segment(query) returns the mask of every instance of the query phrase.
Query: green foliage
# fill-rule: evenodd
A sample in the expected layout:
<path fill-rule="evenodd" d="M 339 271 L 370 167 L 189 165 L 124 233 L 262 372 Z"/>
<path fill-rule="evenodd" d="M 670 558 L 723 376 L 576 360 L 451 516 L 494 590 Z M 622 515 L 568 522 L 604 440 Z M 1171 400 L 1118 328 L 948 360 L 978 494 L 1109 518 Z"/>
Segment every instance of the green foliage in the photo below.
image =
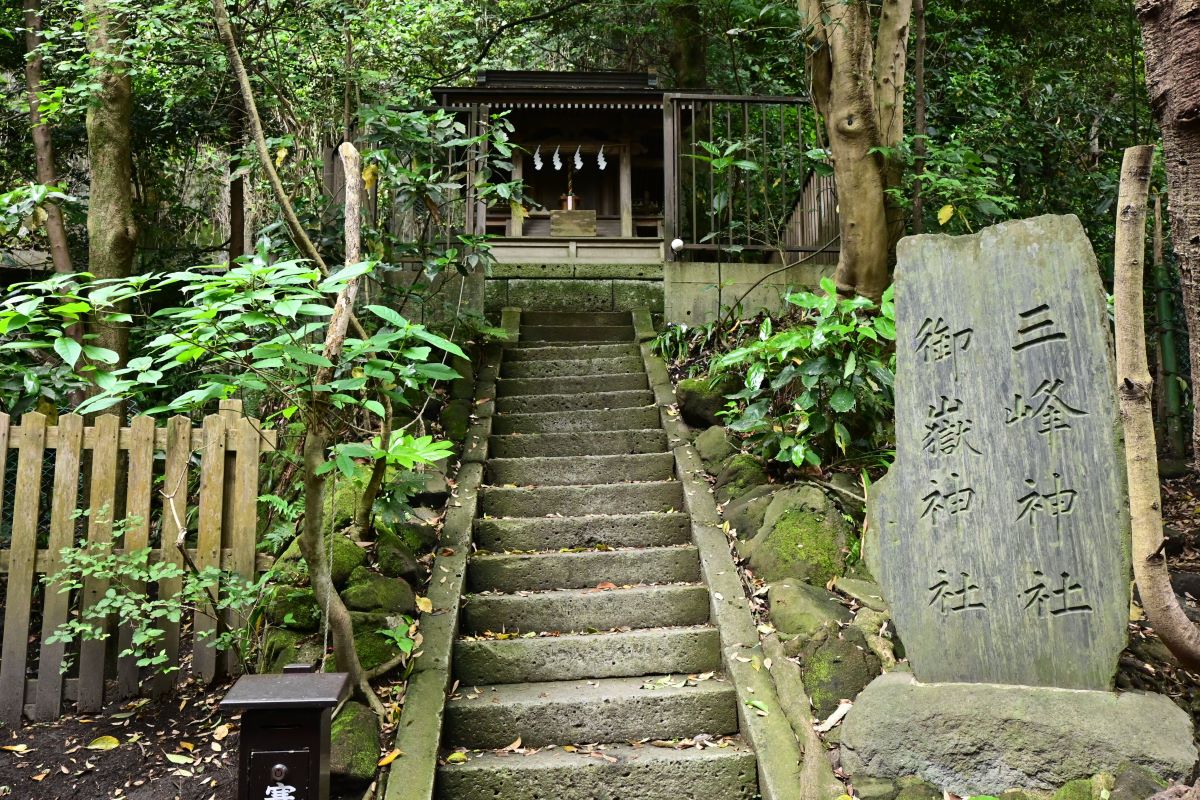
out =
<path fill-rule="evenodd" d="M 44 207 L 47 203 L 56 204 L 61 208 L 77 205 L 79 200 L 65 192 L 63 187 L 29 183 L 0 194 L 0 247 L 17 249 L 43 245 L 41 234 L 48 215 Z"/>
<path fill-rule="evenodd" d="M 161 673 L 176 671 L 179 665 L 170 663 L 165 647 L 165 623 L 181 624 L 193 613 L 206 614 L 232 612 L 239 618 L 252 620 L 265 578 L 252 583 L 212 566 L 194 572 L 174 563 L 152 560 L 150 547 L 118 551 L 122 539 L 129 528 L 142 522 L 134 517 L 114 521 L 112 543 L 88 542 L 84 546 L 61 549 L 62 566 L 56 573 L 42 578 L 48 590 L 63 593 L 81 592 L 86 583 L 98 582 L 106 586 L 103 596 L 58 627 L 46 643 L 65 643 L 105 640 L 111 635 L 111 620 L 116 619 L 131 632 L 129 645 L 117 655 L 135 658 L 138 667 Z M 217 651 L 234 649 L 244 658 L 254 638 L 254 625 L 249 622 L 243 627 L 201 633 Z M 180 581 L 180 591 L 166 595 L 158 587 L 161 581 Z M 71 666 L 68 658 L 61 667 L 64 672 Z M 107 508 L 96 513 L 107 515 Z"/>
<path fill-rule="evenodd" d="M 801 292 L 786 295 L 787 303 L 802 311 L 797 322 L 776 333 L 770 317 L 763 319 L 756 339 L 712 360 L 710 367 L 714 374 L 737 374 L 745 386 L 733 396 L 724 413 L 732 430 L 747 434 L 753 446 L 764 456 L 797 466 L 821 465 L 840 458 L 850 458 L 877 451 L 885 442 L 893 409 L 894 355 L 891 344 L 895 337 L 894 308 L 890 287 L 877 310 L 867 298 L 838 299 L 832 280 L 822 280 L 823 295 Z"/>

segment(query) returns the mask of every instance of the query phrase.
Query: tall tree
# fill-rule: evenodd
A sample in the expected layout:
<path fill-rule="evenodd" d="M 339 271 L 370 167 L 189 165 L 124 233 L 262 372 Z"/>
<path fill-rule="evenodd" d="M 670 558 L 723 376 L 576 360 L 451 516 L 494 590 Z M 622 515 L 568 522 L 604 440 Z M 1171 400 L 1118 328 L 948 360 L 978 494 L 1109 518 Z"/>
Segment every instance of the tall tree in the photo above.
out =
<path fill-rule="evenodd" d="M 702 30 L 700 4 L 695 0 L 669 0 L 663 8 L 663 13 L 667 16 L 671 29 L 670 65 L 675 76 L 676 85 L 681 88 L 701 88 L 707 85 L 707 43 Z"/>
<path fill-rule="evenodd" d="M 889 250 L 901 232 L 896 222 L 899 218 L 888 202 L 887 189 L 898 185 L 901 174 L 899 162 L 880 154 L 880 148 L 895 148 L 902 138 L 906 60 L 912 0 L 884 0 L 877 25 L 873 22 L 868 0 L 802 0 L 801 6 L 810 48 L 810 74 L 814 104 L 824 118 L 839 200 L 841 247 L 835 279 L 840 293 L 859 294 L 878 300 L 889 283 Z"/>
<path fill-rule="evenodd" d="M 88 108 L 86 123 L 91 174 L 88 216 L 88 271 L 100 279 L 127 277 L 132 272 L 137 236 L 132 194 L 132 84 L 125 53 L 126 24 L 125 11 L 107 0 L 85 0 L 84 8 L 89 29 L 88 48 L 97 87 Z M 128 330 L 124 325 L 105 324 L 95 326 L 96 344 L 116 353 L 121 364 L 127 359 Z"/>
<path fill-rule="evenodd" d="M 1192 378 L 1193 408 L 1200 407 L 1200 297 L 1200 4 L 1195 0 L 1137 0 L 1136 9 L 1142 32 L 1146 69 L 1146 80 L 1153 114 L 1161 129 L 1168 180 L 1172 241 L 1180 274 L 1186 321 L 1189 334 L 1189 352 Z M 1200 414 L 1195 414 L 1193 421 L 1193 452 L 1200 464 Z"/>
<path fill-rule="evenodd" d="M 42 17 L 41 0 L 24 0 L 23 7 L 26 47 L 26 59 L 25 70 L 31 130 L 34 147 L 37 179 L 41 185 L 54 185 L 58 182 L 54 159 L 54 151 L 50 128 L 43 120 L 41 110 L 41 91 L 43 68 L 43 56 L 41 50 Z M 54 203 L 45 203 L 44 208 L 47 214 L 46 231 L 50 246 L 51 259 L 57 273 L 69 273 L 73 270 L 62 210 Z"/>

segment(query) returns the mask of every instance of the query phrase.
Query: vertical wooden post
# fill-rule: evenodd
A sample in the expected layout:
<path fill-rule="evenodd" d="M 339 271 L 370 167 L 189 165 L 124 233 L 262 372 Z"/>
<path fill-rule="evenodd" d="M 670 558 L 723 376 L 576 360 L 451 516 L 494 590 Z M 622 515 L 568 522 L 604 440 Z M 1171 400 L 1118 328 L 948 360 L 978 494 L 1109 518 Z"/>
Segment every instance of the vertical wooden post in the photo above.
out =
<path fill-rule="evenodd" d="M 620 236 L 627 238 L 633 237 L 632 196 L 632 181 L 631 177 L 632 169 L 632 149 L 630 143 L 625 143 L 620 150 L 619 179 L 620 227 Z"/>
<path fill-rule="evenodd" d="M 183 541 L 186 536 L 188 481 L 188 467 L 192 451 L 191 442 L 192 429 L 190 419 L 179 414 L 168 421 L 162 497 L 162 515 L 160 549 L 163 561 L 182 567 L 184 559 L 176 546 L 176 541 Z M 179 664 L 180 623 L 163 620 L 164 635 L 163 646 L 170 664 Z M 160 695 L 169 691 L 176 683 L 179 673 L 158 674 L 154 681 L 153 692 Z M 159 596 L 168 596 L 178 593 L 183 586 L 178 578 L 167 578 L 158 583 Z"/>
<path fill-rule="evenodd" d="M 519 151 L 514 151 L 511 160 L 513 165 L 512 178 L 515 181 L 523 181 L 523 174 L 524 160 L 523 153 Z M 511 215 L 509 223 L 507 235 L 511 237 L 522 237 L 524 219 L 519 213 Z"/>
<path fill-rule="evenodd" d="M 127 553 L 149 547 L 149 539 L 155 444 L 155 424 L 153 418 L 140 416 L 132 419 L 129 431 L 128 468 L 125 517 L 126 525 L 123 548 Z M 118 659 L 117 676 L 117 690 L 119 698 L 124 699 L 138 695 L 140 680 L 140 671 L 133 655 Z M 121 625 L 118 641 L 118 654 L 129 647 L 132 641 L 132 628 L 127 625 Z M 144 584 L 133 584 L 130 588 L 134 591 L 144 591 Z"/>
<path fill-rule="evenodd" d="M 82 416 L 71 414 L 60 417 L 57 428 L 58 434 L 51 520 L 48 542 L 49 555 L 46 574 L 52 576 L 62 568 L 61 550 L 74 547 L 76 532 L 76 512 L 84 428 Z M 52 721 L 61 714 L 63 677 L 61 667 L 65 652 L 65 643 L 47 644 L 47 639 L 68 619 L 70 592 L 59 592 L 56 585 L 47 585 L 44 599 L 37 687 L 33 719 L 37 721 Z"/>
<path fill-rule="evenodd" d="M 210 415 L 204 419 L 201 467 L 197 547 L 194 567 L 201 571 L 209 567 L 219 566 L 222 534 L 223 503 L 225 487 L 225 421 L 220 415 Z M 194 620 L 194 632 L 193 671 L 207 684 L 215 679 L 217 670 L 216 650 L 211 645 L 217 630 L 216 609 L 206 602 L 196 612 Z"/>
<path fill-rule="evenodd" d="M 236 451 L 232 475 L 226 475 L 226 485 L 231 488 L 225 497 L 225 503 L 233 508 L 225 538 L 232 557 L 226 569 L 244 581 L 253 581 L 255 577 L 260 440 L 259 431 L 254 421 L 243 416 L 229 429 L 234 432 Z M 231 674 L 240 668 L 240 663 L 235 652 L 229 649 L 224 655 L 224 670 Z M 243 615 L 230 611 L 225 618 L 225 625 L 230 629 L 240 628 L 248 623 Z"/>
<path fill-rule="evenodd" d="M 97 417 L 94 424 L 95 439 L 92 455 L 92 468 L 89 499 L 88 546 L 109 544 L 112 539 L 119 451 L 119 434 L 120 420 L 114 414 Z M 106 661 L 106 640 L 86 640 L 81 643 L 80 654 L 77 708 L 81 713 L 98 712 L 103 708 Z M 90 578 L 85 581 L 79 605 L 85 609 L 95 604 L 104 594 L 108 587 L 107 581 Z"/>
<path fill-rule="evenodd" d="M 37 543 L 37 526 L 40 504 L 42 465 L 46 436 L 46 416 L 36 412 L 24 414 L 14 442 L 19 449 L 7 588 L 5 604 L 2 658 L 0 662 L 0 721 L 13 728 L 19 727 L 24 706 L 26 661 Z"/>
<path fill-rule="evenodd" d="M 669 243 L 676 237 L 677 191 L 676 150 L 675 99 L 673 95 L 665 94 L 663 98 L 663 176 L 664 180 L 663 219 L 664 257 L 666 261 L 673 261 L 677 257 Z"/>

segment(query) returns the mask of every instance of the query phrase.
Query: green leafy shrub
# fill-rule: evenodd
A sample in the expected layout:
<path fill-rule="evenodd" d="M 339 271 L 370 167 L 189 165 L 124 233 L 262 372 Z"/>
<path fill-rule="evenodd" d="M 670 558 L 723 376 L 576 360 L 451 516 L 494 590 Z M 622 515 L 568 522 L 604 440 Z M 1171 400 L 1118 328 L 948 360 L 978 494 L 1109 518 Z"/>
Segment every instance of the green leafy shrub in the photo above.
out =
<path fill-rule="evenodd" d="M 838 299 L 833 282 L 827 278 L 820 283 L 825 295 L 802 292 L 785 295 L 786 302 L 800 312 L 797 323 L 775 333 L 772 318 L 763 318 L 756 339 L 712 360 L 710 370 L 713 375 L 734 374 L 743 380 L 743 389 L 731 395 L 723 414 L 731 430 L 747 434 L 750 443 L 762 456 L 795 465 L 821 465 L 837 457 L 852 458 L 879 451 L 884 446 L 893 413 L 894 355 L 895 322 L 891 287 L 884 295 L 878 308 L 867 298 Z"/>
<path fill-rule="evenodd" d="M 254 614 L 266 576 L 253 583 L 212 566 L 193 571 L 172 562 L 151 560 L 151 547 L 118 550 L 125 531 L 141 521 L 134 517 L 115 521 L 111 543 L 95 542 L 61 550 L 62 565 L 56 573 L 43 578 L 48 592 L 81 593 L 86 582 L 99 582 L 107 586 L 102 596 L 62 624 L 47 638 L 48 643 L 106 640 L 113 633 L 109 621 L 116 618 L 132 632 L 127 646 L 118 657 L 134 657 L 138 666 L 159 674 L 178 670 L 178 663 L 172 663 L 165 648 L 166 622 L 179 624 L 195 611 L 204 614 L 232 612 L 235 619 L 247 620 L 242 626 L 201 633 L 217 651 L 234 650 L 243 662 L 255 638 Z M 175 593 L 163 594 L 158 587 L 160 581 L 178 581 L 181 588 Z M 64 659 L 63 672 L 70 667 L 70 659 Z"/>

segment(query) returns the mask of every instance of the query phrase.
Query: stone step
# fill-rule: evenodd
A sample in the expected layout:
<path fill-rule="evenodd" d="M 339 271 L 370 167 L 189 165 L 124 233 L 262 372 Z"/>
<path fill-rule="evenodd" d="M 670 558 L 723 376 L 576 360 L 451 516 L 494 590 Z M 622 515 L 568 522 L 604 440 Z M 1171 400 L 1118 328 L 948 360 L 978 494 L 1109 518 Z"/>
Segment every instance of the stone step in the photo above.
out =
<path fill-rule="evenodd" d="M 463 686 L 635 676 L 650 674 L 699 674 L 720 669 L 720 641 L 717 628 L 708 626 L 638 629 L 598 634 L 570 634 L 561 636 L 506 639 L 461 639 L 455 643 L 453 662 L 456 677 Z"/>
<path fill-rule="evenodd" d="M 544 378 L 618 374 L 634 372 L 644 369 L 644 363 L 640 357 L 632 356 L 535 361 L 504 361 L 501 366 L 500 378 Z"/>
<path fill-rule="evenodd" d="M 640 348 L 636 343 L 620 344 L 588 344 L 557 346 L 547 345 L 505 349 L 504 362 L 519 362 L 569 359 L 631 357 L 640 357 Z"/>
<path fill-rule="evenodd" d="M 594 587 L 603 582 L 621 585 L 649 583 L 687 583 L 700 581 L 700 564 L 697 550 L 692 544 L 678 546 L 614 550 L 595 550 L 579 552 L 547 552 L 531 554 L 476 554 L 470 560 L 467 576 L 469 590 L 475 592 L 511 592 Z"/>
<path fill-rule="evenodd" d="M 661 418 L 657 407 L 652 405 L 623 409 L 595 409 L 585 410 L 496 415 L 492 422 L 492 432 L 497 435 L 570 432 L 577 431 L 621 431 L 631 429 L 651 429 L 661 424 Z"/>
<path fill-rule="evenodd" d="M 452 746 L 480 749 L 504 748 L 520 736 L 525 748 L 576 742 L 613 742 L 658 739 L 687 738 L 702 733 L 717 736 L 738 732 L 736 697 L 733 685 L 715 678 L 683 687 L 665 684 L 651 690 L 642 687 L 658 680 L 658 676 L 577 681 L 545 682 L 480 686 L 480 693 L 462 690 L 448 701 L 445 708 L 446 742 Z"/>
<path fill-rule="evenodd" d="M 500 413 L 532 413 L 591 409 L 628 408 L 650 405 L 654 403 L 653 391 L 646 389 L 613 391 L 578 394 L 525 395 L 501 397 L 496 400 L 496 410 Z"/>
<path fill-rule="evenodd" d="M 520 319 L 521 325 L 536 326 L 576 326 L 585 327 L 608 326 L 632 326 L 632 315 L 629 311 L 619 312 L 554 312 L 522 311 Z"/>
<path fill-rule="evenodd" d="M 614 547 L 661 547 L 691 542 L 690 518 L 687 514 L 677 512 L 561 517 L 479 519 L 475 521 L 475 542 L 480 549 L 491 551 L 539 551 L 601 546 Z"/>
<path fill-rule="evenodd" d="M 568 486 L 547 486 L 532 488 L 517 488 L 486 486 L 481 489 L 481 507 L 483 516 L 498 517 L 541 517 L 553 515 L 574 516 L 597 514 L 626 514 L 650 511 L 663 512 L 683 509 L 682 485 L 676 481 L 639 483 Z"/>
<path fill-rule="evenodd" d="M 577 632 L 608 630 L 619 628 L 648 628 L 706 624 L 709 620 L 708 589 L 702 585 L 661 585 L 604 590 L 588 589 L 568 589 L 526 594 L 468 594 L 462 612 L 462 630 L 465 635 L 477 635 L 489 632 Z"/>
<path fill-rule="evenodd" d="M 588 327 L 567 325 L 563 326 L 542 325 L 538 326 L 522 324 L 519 330 L 520 340 L 527 342 L 629 342 L 637 341 L 633 325 L 595 326 Z"/>
<path fill-rule="evenodd" d="M 668 448 L 667 434 L 661 429 L 502 435 L 491 436 L 489 440 L 489 454 L 498 458 L 507 458 L 588 455 L 604 455 L 658 452 L 666 452 Z"/>
<path fill-rule="evenodd" d="M 499 379 L 496 384 L 497 398 L 528 395 L 547 395 L 576 394 L 611 391 L 642 390 L 649 388 L 648 378 L 644 371 L 605 375 L 545 378 Z"/>
<path fill-rule="evenodd" d="M 609 745 L 603 748 L 603 759 L 582 751 L 572 753 L 556 748 L 523 755 L 484 753 L 475 755 L 466 763 L 439 767 L 435 798 L 439 800 L 750 800 L 757 796 L 756 756 L 740 742 L 727 747 L 674 749 L 649 746 Z"/>
<path fill-rule="evenodd" d="M 575 456 L 519 458 L 512 459 L 498 458 L 490 459 L 485 466 L 486 481 L 495 485 L 571 485 L 668 480 L 674 476 L 674 456 L 670 453 L 650 453 L 633 455 Z"/>

